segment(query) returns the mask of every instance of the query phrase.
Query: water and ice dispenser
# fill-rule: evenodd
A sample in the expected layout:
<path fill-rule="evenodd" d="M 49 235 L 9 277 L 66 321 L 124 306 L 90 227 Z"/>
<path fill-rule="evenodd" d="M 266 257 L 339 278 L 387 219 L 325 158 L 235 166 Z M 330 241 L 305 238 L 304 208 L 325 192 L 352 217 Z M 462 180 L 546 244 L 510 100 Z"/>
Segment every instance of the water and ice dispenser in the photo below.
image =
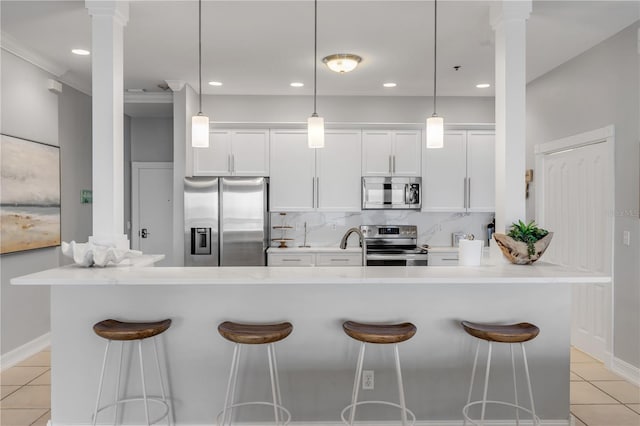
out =
<path fill-rule="evenodd" d="M 211 255 L 211 230 L 210 226 L 205 228 L 191 228 L 191 255 Z"/>

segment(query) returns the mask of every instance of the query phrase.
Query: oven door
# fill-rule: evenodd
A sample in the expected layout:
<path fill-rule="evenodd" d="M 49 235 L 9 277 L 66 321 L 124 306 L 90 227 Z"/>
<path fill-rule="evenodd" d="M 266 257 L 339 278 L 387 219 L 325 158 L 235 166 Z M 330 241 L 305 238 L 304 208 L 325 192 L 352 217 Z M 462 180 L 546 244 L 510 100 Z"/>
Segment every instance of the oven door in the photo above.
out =
<path fill-rule="evenodd" d="M 392 254 L 376 253 L 374 254 L 367 254 L 366 258 L 367 260 L 367 266 L 427 266 L 428 254 L 415 254 L 411 253 L 401 254 Z"/>

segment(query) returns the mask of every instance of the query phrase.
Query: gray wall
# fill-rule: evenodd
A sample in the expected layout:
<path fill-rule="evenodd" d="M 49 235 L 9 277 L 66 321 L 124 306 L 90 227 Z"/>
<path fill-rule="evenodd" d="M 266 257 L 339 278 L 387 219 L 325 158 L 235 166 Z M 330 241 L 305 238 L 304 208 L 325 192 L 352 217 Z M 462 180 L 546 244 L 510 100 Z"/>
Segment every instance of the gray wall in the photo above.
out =
<path fill-rule="evenodd" d="M 173 162 L 173 118 L 140 118 L 136 117 L 131 119 L 131 161 L 136 162 Z"/>
<path fill-rule="evenodd" d="M 91 206 L 81 206 L 79 202 L 79 189 L 91 189 L 91 165 L 90 98 L 66 86 L 60 96 L 47 91 L 47 80 L 53 76 L 44 71 L 3 50 L 1 54 L 2 121 L 1 126 L 2 133 L 59 146 L 61 147 L 61 181 L 62 185 L 61 202 L 61 225 L 62 239 L 85 241 L 91 231 Z M 49 332 L 50 328 L 49 318 L 50 314 L 49 287 L 12 287 L 9 282 L 12 277 L 60 266 L 59 248 L 46 248 L 4 255 L 0 258 L 1 274 L 1 330 L 0 353 L 5 354 Z"/>
<path fill-rule="evenodd" d="M 406 123 L 421 123 L 432 114 L 433 101 L 431 97 L 375 97 L 319 96 L 317 112 L 327 122 Z M 209 115 L 211 120 L 220 122 L 305 122 L 313 111 L 312 97 L 306 96 L 203 96 L 203 112 Z M 445 118 L 445 123 L 494 123 L 494 97 L 438 97 L 438 113 Z"/>
<path fill-rule="evenodd" d="M 638 122 L 640 115 L 639 99 L 638 22 L 621 32 L 529 84 L 527 90 L 527 168 L 533 168 L 535 163 L 533 151 L 536 144 L 542 143 L 592 130 L 613 124 L 615 128 L 615 215 L 614 250 L 614 356 L 640 369 L 640 334 L 637 329 L 640 322 L 640 270 L 638 264 L 640 257 L 639 183 L 640 157 Z M 631 231 L 631 247 L 622 246 L 622 234 L 624 230 Z M 534 217 L 535 208 L 532 195 L 528 203 L 528 217 Z"/>

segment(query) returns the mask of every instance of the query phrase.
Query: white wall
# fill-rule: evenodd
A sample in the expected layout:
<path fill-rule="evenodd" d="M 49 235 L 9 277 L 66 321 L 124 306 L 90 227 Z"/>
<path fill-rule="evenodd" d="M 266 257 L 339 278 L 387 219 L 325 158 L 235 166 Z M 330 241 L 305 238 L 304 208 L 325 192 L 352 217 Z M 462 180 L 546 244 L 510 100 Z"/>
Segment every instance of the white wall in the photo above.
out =
<path fill-rule="evenodd" d="M 361 96 L 318 96 L 318 115 L 325 117 L 326 122 L 394 123 L 421 123 L 432 114 L 432 97 L 399 97 L 385 96 L 381 97 Z M 313 98 L 308 96 L 203 96 L 203 112 L 209 115 L 210 120 L 217 122 L 305 122 L 313 111 Z M 438 113 L 445 118 L 445 123 L 494 123 L 494 101 L 493 97 L 438 97 Z"/>
<path fill-rule="evenodd" d="M 80 189 L 91 189 L 91 109 L 90 98 L 64 85 L 61 96 L 47 91 L 47 80 L 53 77 L 48 73 L 3 50 L 1 54 L 2 121 L 1 126 L 2 133 L 59 146 L 61 147 L 61 224 L 62 240 L 86 241 L 91 229 L 91 205 L 80 205 Z M 50 309 L 49 298 L 50 292 L 48 287 L 16 287 L 10 285 L 9 280 L 14 277 L 59 266 L 60 262 L 59 248 L 46 248 L 4 255 L 0 258 L 1 274 L 1 330 L 0 353 L 3 355 L 49 332 L 50 328 Z"/>
<path fill-rule="evenodd" d="M 639 182 L 640 164 L 640 139 L 638 126 L 640 114 L 639 99 L 638 22 L 616 35 L 532 82 L 527 86 L 527 168 L 533 168 L 535 161 L 533 151 L 535 145 L 614 124 L 615 128 L 615 207 L 613 211 L 615 223 L 614 244 L 614 356 L 640 369 L 640 334 L 637 329 L 640 322 L 640 270 L 637 263 L 640 258 Z M 631 232 L 631 247 L 622 245 L 622 235 L 625 230 Z M 534 217 L 533 191 L 528 203 L 528 217 Z"/>

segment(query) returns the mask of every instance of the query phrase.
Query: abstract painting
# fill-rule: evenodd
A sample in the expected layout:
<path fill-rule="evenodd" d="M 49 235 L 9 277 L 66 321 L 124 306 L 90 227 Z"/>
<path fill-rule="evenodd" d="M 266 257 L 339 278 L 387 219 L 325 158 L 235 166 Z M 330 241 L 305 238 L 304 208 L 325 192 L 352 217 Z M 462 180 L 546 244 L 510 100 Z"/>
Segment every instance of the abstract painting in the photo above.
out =
<path fill-rule="evenodd" d="M 0 240 L 0 254 L 2 254 L 60 245 L 60 147 L 26 140 L 6 135 L 1 135 L 0 150 L 0 170 L 1 174 L 0 187 L 0 223 L 1 227 Z"/>

